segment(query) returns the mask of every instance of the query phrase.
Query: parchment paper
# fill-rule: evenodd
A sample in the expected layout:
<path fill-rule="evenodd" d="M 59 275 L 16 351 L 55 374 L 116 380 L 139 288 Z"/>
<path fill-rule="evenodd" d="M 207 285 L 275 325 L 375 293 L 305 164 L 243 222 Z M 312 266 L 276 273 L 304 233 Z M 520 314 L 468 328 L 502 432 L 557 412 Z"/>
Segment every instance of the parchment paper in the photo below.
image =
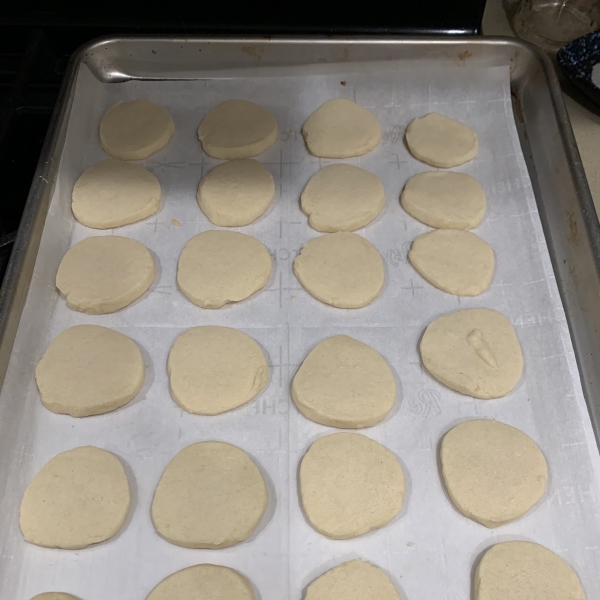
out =
<path fill-rule="evenodd" d="M 61 590 L 86 600 L 142 600 L 165 576 L 187 566 L 208 561 L 236 568 L 250 578 L 261 600 L 301 599 L 305 586 L 329 568 L 358 556 L 385 568 L 406 600 L 470 598 L 472 572 L 482 552 L 499 540 L 526 539 L 544 544 L 575 566 L 591 600 L 600 597 L 600 486 L 600 463 L 582 393 L 567 327 L 512 115 L 508 68 L 391 70 L 302 77 L 101 84 L 83 67 L 80 73 L 58 180 L 0 405 L 0 418 L 13 418 L 14 460 L 8 473 L 9 489 L 0 512 L 0 599 L 25 600 L 42 591 Z M 352 540 L 332 542 L 311 529 L 300 510 L 296 484 L 299 459 L 316 438 L 336 430 L 312 423 L 299 414 L 289 397 L 290 380 L 304 357 L 322 338 L 347 333 L 379 350 L 397 375 L 399 391 L 396 407 L 383 423 L 361 432 L 392 449 L 402 463 L 408 485 L 404 507 L 399 517 L 383 529 Z M 196 205 L 196 189 L 201 176 L 218 162 L 204 155 L 195 132 L 206 111 L 228 98 L 247 98 L 272 110 L 280 126 L 280 141 L 259 158 L 275 177 L 277 192 L 272 208 L 257 222 L 240 230 L 262 240 L 275 258 L 274 276 L 264 291 L 249 300 L 217 311 L 199 309 L 182 296 L 175 284 L 176 263 L 184 243 L 195 234 L 213 227 Z M 383 126 L 383 142 L 375 152 L 346 162 L 374 171 L 384 182 L 388 199 L 381 217 L 359 232 L 373 243 L 385 259 L 386 283 L 381 296 L 368 307 L 352 311 L 325 306 L 304 292 L 292 272 L 292 260 L 306 241 L 316 235 L 299 209 L 298 198 L 309 178 L 328 162 L 308 155 L 299 132 L 304 121 L 323 101 L 335 97 L 350 98 L 374 111 Z M 432 111 L 439 111 L 476 129 L 481 147 L 477 159 L 457 169 L 475 176 L 485 188 L 488 204 L 487 216 L 475 232 L 493 246 L 497 266 L 490 289 L 476 298 L 459 298 L 435 289 L 416 273 L 405 258 L 413 238 L 429 229 L 404 212 L 397 199 L 408 177 L 431 168 L 410 157 L 402 138 L 410 119 Z M 212 438 L 233 443 L 250 453 L 265 475 L 272 499 L 259 531 L 246 543 L 219 551 L 183 549 L 170 544 L 156 535 L 150 519 L 151 496 L 165 467 L 178 451 L 191 443 Z M 19 530 L 18 509 L 24 489 L 36 472 L 55 454 L 86 443 L 113 451 L 127 466 L 134 492 L 131 514 L 121 533 L 114 540 L 80 551 L 50 550 L 25 544 Z M 437 449 L 442 435 L 461 420 L 490 417 L 520 428 L 538 442 L 548 460 L 550 472 L 549 490 L 537 507 L 518 521 L 491 531 L 459 514 L 445 495 L 438 472 Z M 105 158 L 97 140 L 99 118 L 114 101 L 146 97 L 168 108 L 176 124 L 175 136 L 166 148 L 141 163 L 158 176 L 165 194 L 159 214 L 143 222 L 104 233 L 76 224 L 70 210 L 71 187 L 84 169 Z M 147 381 L 140 395 L 126 407 L 106 415 L 82 419 L 52 414 L 40 404 L 34 380 L 34 367 L 53 338 L 67 327 L 81 323 L 101 324 L 128 334 L 141 346 L 147 365 Z M 524 351 L 525 369 L 519 385 L 504 399 L 483 401 L 461 396 L 438 383 L 421 368 L 417 345 L 424 329 L 436 316 L 467 307 L 489 307 L 504 313 L 514 325 Z M 267 352 L 271 365 L 271 384 L 256 400 L 231 413 L 214 417 L 193 416 L 180 410 L 170 397 L 166 372 L 167 354 L 176 336 L 191 326 L 215 324 L 240 328 L 255 338 Z M 152 289 L 130 307 L 111 315 L 89 316 L 69 310 L 54 288 L 54 276 L 65 250 L 84 237 L 111 233 L 136 238 L 152 250 L 160 267 Z"/>

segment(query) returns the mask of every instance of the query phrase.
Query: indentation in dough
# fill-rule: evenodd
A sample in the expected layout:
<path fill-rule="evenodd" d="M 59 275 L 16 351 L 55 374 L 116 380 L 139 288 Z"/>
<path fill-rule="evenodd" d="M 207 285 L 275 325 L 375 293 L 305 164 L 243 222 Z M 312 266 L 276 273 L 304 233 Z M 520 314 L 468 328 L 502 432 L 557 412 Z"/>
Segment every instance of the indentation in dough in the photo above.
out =
<path fill-rule="evenodd" d="M 479 329 L 474 329 L 467 335 L 466 339 L 469 344 L 483 361 L 493 368 L 497 368 L 498 365 L 494 355 L 484 339 L 483 335 Z"/>

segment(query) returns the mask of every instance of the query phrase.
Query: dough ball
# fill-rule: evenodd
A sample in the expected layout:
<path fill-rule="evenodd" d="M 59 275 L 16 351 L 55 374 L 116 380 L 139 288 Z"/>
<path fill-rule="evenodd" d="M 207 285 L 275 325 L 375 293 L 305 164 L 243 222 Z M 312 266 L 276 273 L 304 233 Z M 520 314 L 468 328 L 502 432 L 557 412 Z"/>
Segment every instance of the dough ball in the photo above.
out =
<path fill-rule="evenodd" d="M 471 420 L 454 427 L 443 438 L 440 451 L 443 478 L 450 497 L 457 508 L 465 515 L 491 528 L 513 521 L 526 513 L 539 501 L 546 489 L 548 474 L 545 458 L 536 443 L 521 431 L 508 425 L 491 420 Z"/>
<path fill-rule="evenodd" d="M 194 414 L 215 415 L 234 409 L 250 401 L 268 382 L 268 364 L 260 347 L 251 337 L 240 331 L 231 328 L 211 326 L 191 328 L 177 338 L 170 352 L 167 365 L 170 382 L 171 393 L 175 401 L 185 410 Z"/>
<path fill-rule="evenodd" d="M 237 159 L 216 166 L 207 173 L 200 182 L 197 194 L 197 199 L 201 209 L 212 223 L 219 226 L 226 226 L 231 227 L 248 225 L 261 216 L 268 208 L 273 200 L 275 189 L 273 178 L 268 170 L 260 162 L 250 159 Z"/>
<path fill-rule="evenodd" d="M 42 593 L 35 596 L 30 600 L 78 600 L 76 597 L 66 593 L 58 592 L 48 592 Z"/>
<path fill-rule="evenodd" d="M 522 373 L 523 359 L 520 345 L 514 330 L 508 319 L 496 311 L 484 308 L 462 310 L 439 317 L 427 327 L 420 344 L 420 351 L 423 364 L 432 376 L 445 385 L 465 395 L 483 399 L 490 399 L 504 396 L 514 388 Z"/>
<path fill-rule="evenodd" d="M 400 600 L 400 596 L 394 585 L 382 569 L 370 563 L 360 560 L 353 560 L 335 567 L 316 579 L 308 586 L 304 600 Z"/>
<path fill-rule="evenodd" d="M 441 290 L 460 296 L 475 296 L 486 290 L 492 278 L 495 263 L 494 254 L 490 246 L 476 235 L 468 231 L 453 229 L 439 229 L 419 236 L 415 239 L 409 252 L 408 257 L 413 267 L 428 281 Z"/>
<path fill-rule="evenodd" d="M 155 214 L 159 209 L 162 193 L 159 181 L 153 174 L 138 165 L 115 159 L 107 159 L 89 168 L 82 174 L 75 184 L 72 195 L 72 211 L 76 218 L 86 226 L 98 229 L 108 229 L 134 223 Z"/>
<path fill-rule="evenodd" d="M 410 151 L 414 157 L 432 166 L 446 168 L 458 166 L 470 161 L 478 154 L 478 138 L 475 132 L 460 122 L 436 113 L 430 113 L 422 117 L 413 119 L 406 130 L 406 141 Z"/>
<path fill-rule="evenodd" d="M 301 208 L 308 217 L 311 227 L 322 232 L 353 231 L 369 224 L 380 214 L 385 205 L 385 188 L 377 175 L 358 167 L 344 164 L 334 164 L 322 169 L 310 179 L 301 196 Z"/>
<path fill-rule="evenodd" d="M 278 127 L 275 117 L 266 109 L 252 102 L 244 100 L 228 100 L 219 104 L 206 115 L 198 129 L 198 137 L 202 144 L 204 151 L 211 157 L 227 160 L 251 157 L 259 155 L 276 142 L 278 137 Z"/>
<path fill-rule="evenodd" d="M 339 98 L 327 101 L 310 116 L 302 128 L 302 133 L 309 152 L 315 156 L 325 158 L 346 158 L 364 155 L 377 147 L 381 139 L 381 127 L 376 117 L 367 109 L 349 100 Z"/>
<path fill-rule="evenodd" d="M 46 464 L 27 487 L 20 507 L 20 526 L 26 541 L 35 545 L 52 548 L 80 549 L 112 538 L 122 527 L 129 511 L 131 495 L 125 471 L 119 460 L 110 452 L 91 446 L 82 446 L 57 455 Z"/>
<path fill-rule="evenodd" d="M 80 417 L 103 414 L 124 406 L 140 391 L 145 379 L 145 367 L 143 357 L 136 343 L 124 334 L 104 327 L 93 325 L 77 325 L 62 332 L 53 341 L 38 364 L 35 373 L 42 403 L 50 410 L 56 413 Z"/>
<path fill-rule="evenodd" d="M 543 546 L 531 542 L 521 541 L 511 541 L 496 544 L 485 553 L 478 566 L 475 575 L 475 600 L 586 600 L 586 596 L 578 577 L 570 565 L 557 555 Z"/>
<path fill-rule="evenodd" d="M 173 119 L 166 109 L 153 103 L 146 99 L 138 99 L 128 102 L 118 101 L 104 115 L 100 123 L 100 140 L 102 148 L 108 155 L 118 159 L 127 160 L 139 160 L 144 159 L 166 146 L 170 140 L 175 130 Z"/>
<path fill-rule="evenodd" d="M 67 304 L 71 309 L 90 314 L 102 314 L 111 313 L 127 306 L 144 294 L 153 282 L 155 277 L 155 264 L 152 255 L 144 245 L 132 239 L 118 236 L 100 236 L 87 238 L 71 247 L 61 261 L 56 277 L 56 286 L 66 298 Z"/>
<path fill-rule="evenodd" d="M 379 294 L 383 286 L 385 275 L 383 261 L 379 253 L 368 240 L 354 233 L 340 232 L 325 235 L 309 240 L 294 261 L 294 272 L 303 286 L 312 296 L 329 305 L 341 308 L 360 308 L 372 302 Z"/>
<path fill-rule="evenodd" d="M 295 404 L 303 415 L 319 424 L 343 428 L 353 428 L 370 427 L 384 419 L 394 405 L 396 394 L 395 380 L 390 368 L 384 358 L 370 346 L 344 335 L 337 335 L 326 339 L 319 343 L 307 356 L 293 379 L 291 391 Z"/>
<path fill-rule="evenodd" d="M 476 179 L 465 173 L 432 171 L 420 173 L 414 176 L 407 182 L 401 195 L 401 204 L 410 215 L 429 226 L 437 228 L 460 229 L 471 229 L 477 227 L 483 219 L 486 209 L 486 198 L 484 190 Z"/>
<path fill-rule="evenodd" d="M 303 458 L 300 467 L 300 491 L 303 508 L 308 520 L 317 531 L 331 539 L 347 539 L 356 537 L 385 525 L 401 511 L 405 490 L 404 476 L 400 465 L 394 455 L 384 447 L 371 439 L 357 433 L 337 433 L 323 437 L 313 443 Z"/>
<path fill-rule="evenodd" d="M 190 548 L 209 548 L 216 549 L 231 546 L 247 539 L 254 531 L 263 517 L 268 501 L 267 489 L 261 473 L 247 454 L 235 446 L 223 442 L 209 441 L 192 444 L 180 451 L 166 468 L 157 487 L 152 506 L 152 520 L 158 532 L 171 543 Z"/>
<path fill-rule="evenodd" d="M 236 570 L 221 566 L 209 564 L 200 564 L 179 571 L 167 577 L 154 588 L 146 600 L 256 600 L 250 582 Z"/>
<path fill-rule="evenodd" d="M 209 230 L 192 237 L 186 244 L 179 258 L 177 276 L 177 282 L 184 295 L 193 303 L 204 308 L 220 308 L 226 303 L 244 300 L 264 287 L 270 278 L 272 267 L 272 261 L 268 251 L 263 244 L 253 237 L 237 232 Z"/>

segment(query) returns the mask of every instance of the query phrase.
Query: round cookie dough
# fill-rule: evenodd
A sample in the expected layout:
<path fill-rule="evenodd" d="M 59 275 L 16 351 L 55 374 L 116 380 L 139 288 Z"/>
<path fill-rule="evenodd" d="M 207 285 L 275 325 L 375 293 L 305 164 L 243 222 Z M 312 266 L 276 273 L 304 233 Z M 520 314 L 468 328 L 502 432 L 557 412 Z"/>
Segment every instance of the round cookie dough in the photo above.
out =
<path fill-rule="evenodd" d="M 107 159 L 87 169 L 79 178 L 75 184 L 72 195 L 72 211 L 76 218 L 86 226 L 98 229 L 108 229 L 134 223 L 155 214 L 159 210 L 162 193 L 159 181 L 153 174 L 138 165 L 115 159 Z"/>
<path fill-rule="evenodd" d="M 512 390 L 522 374 L 523 360 L 520 344 L 512 326 L 506 317 L 494 310 L 483 308 L 477 308 L 458 311 L 439 317 L 428 326 L 421 341 L 420 348 L 421 357 L 424 365 L 431 375 L 446 386 L 463 394 L 477 398 L 488 399 L 502 397 Z"/>
<path fill-rule="evenodd" d="M 153 282 L 155 277 L 155 264 L 152 255 L 144 245 L 132 239 L 118 236 L 98 236 L 85 239 L 70 248 L 61 261 L 56 277 L 56 286 L 66 298 L 67 304 L 71 309 L 90 314 L 102 314 L 111 313 L 127 306 L 144 294 Z"/>
<path fill-rule="evenodd" d="M 82 446 L 57 455 L 46 464 L 27 487 L 20 508 L 20 526 L 26 541 L 35 545 L 52 548 L 79 549 L 110 539 L 122 528 L 129 511 L 131 496 L 128 481 L 123 467 L 118 459 L 110 452 L 91 446 Z"/>
<path fill-rule="evenodd" d="M 474 296 L 478 295 L 487 289 L 492 277 L 495 263 L 494 254 L 490 246 L 476 235 L 468 231 L 453 229 L 438 229 L 417 237 L 412 244 L 408 257 L 415 270 L 434 286 L 446 292 L 460 296 Z"/>
<path fill-rule="evenodd" d="M 313 443 L 301 461 L 300 470 L 300 492 L 303 509 L 309 522 L 318 532 L 332 539 L 347 539 L 356 537 L 385 525 L 395 517 L 401 509 L 405 492 L 404 474 L 401 467 L 394 455 L 383 446 L 371 439 L 357 433 L 336 433 L 321 438 Z"/>
<path fill-rule="evenodd" d="M 380 214 L 385 205 L 385 188 L 377 175 L 358 167 L 344 164 L 335 164 L 323 168 L 310 179 L 301 196 L 301 208 L 309 218 L 309 223 L 314 229 L 323 232 L 353 231 L 368 225 Z"/>
<path fill-rule="evenodd" d="M 401 204 L 410 215 L 431 227 L 453 229 L 471 229 L 477 227 L 483 219 L 486 209 L 486 197 L 482 186 L 476 179 L 464 173 L 452 172 L 431 171 L 417 174 L 408 180 L 401 195 Z"/>
<path fill-rule="evenodd" d="M 367 109 L 349 100 L 340 98 L 329 100 L 319 107 L 308 119 L 302 127 L 302 132 L 307 148 L 312 155 L 324 158 L 346 158 L 364 155 L 377 147 L 381 139 L 381 127 L 376 117 Z"/>
<path fill-rule="evenodd" d="M 190 329 L 179 336 L 175 341 L 169 354 L 167 366 L 172 396 L 179 406 L 191 413 L 205 415 L 216 415 L 236 408 L 248 402 L 267 385 L 268 377 L 268 364 L 260 347 L 251 337 L 240 331 L 231 328 L 212 326 L 204 326 Z"/>
<path fill-rule="evenodd" d="M 62 332 L 53 341 L 36 367 L 35 375 L 42 403 L 53 412 L 78 417 L 82 417 L 107 413 L 123 406 L 136 396 L 142 387 L 145 379 L 145 367 L 143 357 L 136 343 L 124 334 L 101 326 L 91 325 L 77 325 Z"/>
<path fill-rule="evenodd" d="M 221 103 L 211 110 L 204 118 L 198 129 L 198 137 L 202 144 L 204 150 L 210 157 L 227 160 L 251 157 L 259 155 L 276 142 L 278 135 L 278 126 L 275 118 L 268 110 L 257 104 L 244 100 L 228 100 Z"/>
<path fill-rule="evenodd" d="M 146 600 L 256 600 L 250 582 L 236 570 L 218 565 L 206 564 L 200 564 L 179 571 L 169 576 L 159 583 L 150 593 Z"/>
<path fill-rule="evenodd" d="M 166 146 L 170 140 L 175 130 L 173 119 L 166 109 L 153 103 L 146 99 L 137 99 L 129 102 L 119 101 L 107 110 L 100 123 L 100 142 L 103 149 L 108 155 L 118 159 L 127 160 L 142 160 Z"/>
<path fill-rule="evenodd" d="M 329 305 L 341 308 L 358 308 L 368 305 L 378 296 L 383 286 L 385 275 L 383 261 L 379 253 L 368 240 L 354 233 L 340 232 L 325 235 L 309 240 L 294 261 L 294 272 L 303 286 L 312 296 Z"/>
<path fill-rule="evenodd" d="M 532 542 L 520 541 L 511 541 L 496 544 L 485 553 L 476 570 L 474 584 L 475 600 L 586 600 L 586 596 L 577 574 L 567 562 L 545 547 Z"/>
<path fill-rule="evenodd" d="M 233 445 L 221 442 L 209 441 L 192 444 L 180 451 L 166 468 L 157 487 L 152 506 L 152 520 L 158 532 L 171 543 L 190 548 L 224 548 L 238 543 L 250 537 L 260 522 L 267 508 L 268 496 L 264 479 L 255 464 L 245 452 Z"/>
<path fill-rule="evenodd" d="M 231 227 L 248 225 L 263 215 L 270 205 L 273 199 L 275 191 L 275 186 L 272 175 L 260 162 L 250 159 L 237 159 L 216 166 L 207 173 L 200 182 L 197 194 L 197 200 L 201 209 L 212 223 L 219 226 Z"/>
<path fill-rule="evenodd" d="M 30 600 L 78 600 L 76 597 L 66 593 L 58 592 L 48 592 L 42 593 L 35 596 Z"/>
<path fill-rule="evenodd" d="M 432 166 L 446 168 L 458 166 L 470 161 L 478 154 L 478 138 L 476 133 L 471 129 L 457 121 L 436 113 L 430 113 L 422 117 L 413 119 L 406 130 L 406 141 L 410 151 L 414 157 Z"/>
<path fill-rule="evenodd" d="M 193 303 L 204 308 L 219 308 L 230 302 L 237 302 L 247 298 L 264 287 L 270 278 L 272 267 L 272 261 L 268 251 L 263 244 L 253 237 L 237 232 L 209 230 L 192 237 L 186 244 L 179 258 L 177 276 L 177 282 L 184 295 Z"/>
<path fill-rule="evenodd" d="M 400 596 L 396 588 L 381 568 L 360 559 L 344 563 L 328 571 L 316 579 L 308 586 L 304 600 L 400 600 Z"/>
<path fill-rule="evenodd" d="M 460 424 L 449 431 L 442 440 L 440 454 L 443 478 L 448 492 L 454 504 L 460 512 L 490 528 L 510 522 L 522 516 L 538 502 L 546 490 L 548 475 L 547 465 L 544 456 L 535 442 L 523 432 L 511 426 L 492 420 L 472 420 Z"/>
<path fill-rule="evenodd" d="M 291 390 L 293 400 L 302 414 L 313 421 L 325 425 L 343 428 L 359 428 L 373 426 L 385 418 L 394 405 L 396 394 L 396 385 L 391 369 L 383 357 L 371 347 L 348 336 L 339 335 L 328 338 L 319 343 L 304 360 L 293 380 Z"/>

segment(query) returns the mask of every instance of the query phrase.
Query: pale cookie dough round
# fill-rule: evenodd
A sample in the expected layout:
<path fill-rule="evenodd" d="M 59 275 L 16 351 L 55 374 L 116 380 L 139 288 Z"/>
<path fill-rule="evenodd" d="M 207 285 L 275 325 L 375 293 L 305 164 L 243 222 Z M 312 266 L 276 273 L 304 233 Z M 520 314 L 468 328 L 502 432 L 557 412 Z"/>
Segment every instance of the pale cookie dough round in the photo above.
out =
<path fill-rule="evenodd" d="M 255 596 L 250 582 L 240 573 L 233 569 L 222 566 L 210 564 L 200 564 L 179 571 L 162 580 L 150 593 L 146 600 L 255 600 Z"/>
<path fill-rule="evenodd" d="M 270 205 L 273 199 L 275 191 L 275 186 L 272 175 L 260 162 L 250 159 L 237 159 L 216 166 L 207 173 L 201 180 L 197 193 L 197 200 L 201 209 L 212 223 L 219 226 L 231 227 L 248 225 L 263 215 Z"/>
<path fill-rule="evenodd" d="M 304 600 L 400 600 L 400 596 L 396 588 L 382 569 L 368 562 L 359 559 L 344 563 L 328 571 L 316 579 L 308 586 Z"/>
<path fill-rule="evenodd" d="M 72 194 L 72 211 L 78 221 L 89 227 L 99 229 L 108 229 L 134 223 L 155 214 L 159 210 L 162 193 L 158 179 L 150 172 L 138 165 L 115 159 L 107 159 L 87 169 L 76 182 Z"/>
<path fill-rule="evenodd" d="M 415 239 L 408 254 L 408 258 L 415 270 L 434 286 L 446 292 L 460 296 L 474 296 L 478 295 L 487 289 L 492 277 L 495 263 L 494 254 L 490 246 L 476 235 L 468 231 L 453 229 L 438 229 L 420 236 Z"/>
<path fill-rule="evenodd" d="M 341 308 L 358 308 L 368 305 L 379 295 L 384 284 L 385 274 L 383 261 L 379 253 L 368 240 L 354 233 L 340 232 L 325 235 L 309 240 L 294 261 L 294 272 L 302 285 L 312 296 L 329 305 Z"/>
<path fill-rule="evenodd" d="M 471 420 L 454 427 L 443 438 L 440 450 L 442 473 L 447 490 L 454 504 L 460 512 L 490 528 L 510 522 L 522 516 L 538 502 L 546 490 L 548 471 L 545 459 L 537 444 L 523 432 L 511 426 L 492 420 Z"/>
<path fill-rule="evenodd" d="M 301 461 L 300 470 L 300 492 L 303 509 L 309 522 L 318 532 L 332 539 L 346 539 L 353 538 L 382 527 L 392 520 L 401 510 L 405 492 L 404 474 L 401 467 L 394 455 L 383 446 L 371 439 L 357 433 L 336 433 L 321 438 L 313 443 Z"/>
<path fill-rule="evenodd" d="M 56 286 L 66 298 L 67 304 L 71 309 L 90 314 L 104 314 L 114 312 L 127 306 L 144 294 L 153 282 L 155 277 L 155 264 L 152 255 L 144 245 L 132 239 L 118 236 L 98 236 L 85 239 L 70 248 L 61 261 L 56 277 Z"/>
<path fill-rule="evenodd" d="M 135 397 L 142 387 L 145 377 L 145 367 L 143 357 L 136 343 L 124 334 L 101 326 L 91 325 L 77 325 L 62 332 L 53 341 L 36 367 L 35 375 L 42 403 L 52 412 L 79 417 L 103 414 L 122 407 Z"/>
<path fill-rule="evenodd" d="M 476 133 L 462 123 L 437 113 L 430 113 L 425 116 L 413 119 L 406 130 L 406 141 L 410 151 L 414 157 L 430 165 L 443 168 L 448 168 L 461 165 L 471 160 L 478 154 L 478 138 Z"/>
<path fill-rule="evenodd" d="M 175 130 L 173 119 L 167 110 L 146 99 L 138 99 L 127 102 L 119 101 L 107 110 L 100 123 L 100 142 L 103 149 L 108 155 L 118 159 L 127 160 L 142 160 L 166 146 L 170 140 Z"/>
<path fill-rule="evenodd" d="M 326 101 L 307 120 L 301 129 L 307 148 L 312 155 L 324 158 L 346 158 L 364 155 L 377 147 L 381 139 L 381 127 L 376 117 L 367 109 L 349 100 L 339 98 Z"/>
<path fill-rule="evenodd" d="M 473 229 L 481 223 L 486 210 L 486 197 L 482 186 L 476 179 L 464 173 L 452 172 L 431 171 L 417 174 L 408 180 L 401 195 L 401 204 L 410 215 L 429 226 L 437 228 L 460 229 Z"/>
<path fill-rule="evenodd" d="M 78 600 L 76 597 L 70 594 L 59 592 L 48 592 L 42 593 L 35 596 L 30 600 Z"/>
<path fill-rule="evenodd" d="M 308 216 L 311 227 L 322 232 L 354 231 L 371 223 L 381 212 L 385 205 L 385 188 L 377 175 L 358 167 L 344 164 L 335 164 L 323 168 L 310 179 L 301 196 L 301 209 Z"/>
<path fill-rule="evenodd" d="M 485 553 L 476 570 L 474 581 L 475 600 L 586 600 L 586 595 L 577 575 L 570 565 L 559 556 L 543 546 L 532 542 L 520 541 L 510 541 L 494 545 Z"/>
<path fill-rule="evenodd" d="M 372 426 L 384 419 L 394 405 L 396 394 L 396 385 L 391 369 L 383 357 L 371 347 L 348 336 L 338 335 L 327 338 L 319 343 L 304 360 L 293 380 L 291 390 L 294 402 L 303 415 L 319 424 L 343 428 L 359 428 Z"/>
<path fill-rule="evenodd" d="M 177 545 L 192 548 L 224 548 L 238 543 L 250 537 L 260 522 L 266 510 L 268 501 L 267 489 L 263 477 L 254 463 L 244 451 L 228 443 L 209 441 L 192 444 L 180 451 L 166 468 L 157 487 L 152 506 L 152 520 L 157 531 L 168 541 Z"/>
<path fill-rule="evenodd" d="M 523 360 L 520 344 L 511 323 L 499 312 L 484 308 L 462 310 L 439 317 L 428 326 L 421 341 L 420 348 L 421 357 L 425 367 L 433 377 L 450 388 L 468 396 L 484 399 L 500 398 L 510 392 L 518 382 L 522 372 Z"/>
<path fill-rule="evenodd" d="M 216 415 L 236 408 L 248 402 L 266 386 L 268 379 L 268 364 L 260 347 L 251 337 L 240 331 L 231 328 L 211 326 L 204 326 L 190 329 L 179 336 L 174 343 L 169 354 L 167 365 L 172 396 L 179 406 L 191 413 L 205 415 Z"/>
<path fill-rule="evenodd" d="M 215 158 L 227 160 L 257 156 L 274 144 L 278 137 L 278 127 L 275 117 L 266 109 L 259 105 L 249 101 L 236 99 L 222 102 L 210 111 L 204 118 L 198 129 L 198 137 L 206 153 Z"/>
<path fill-rule="evenodd" d="M 179 258 L 177 274 L 177 282 L 184 295 L 193 303 L 204 308 L 219 308 L 227 303 L 242 301 L 261 289 L 266 285 L 271 275 L 272 261 L 269 253 L 265 246 L 255 238 L 238 232 L 209 230 L 192 237 L 186 244 Z"/>
<path fill-rule="evenodd" d="M 52 548 L 79 549 L 110 539 L 122 528 L 129 511 L 131 496 L 127 476 L 119 460 L 110 452 L 91 446 L 82 446 L 57 455 L 46 464 L 27 487 L 20 508 L 20 526 L 26 541 L 35 545 Z"/>

